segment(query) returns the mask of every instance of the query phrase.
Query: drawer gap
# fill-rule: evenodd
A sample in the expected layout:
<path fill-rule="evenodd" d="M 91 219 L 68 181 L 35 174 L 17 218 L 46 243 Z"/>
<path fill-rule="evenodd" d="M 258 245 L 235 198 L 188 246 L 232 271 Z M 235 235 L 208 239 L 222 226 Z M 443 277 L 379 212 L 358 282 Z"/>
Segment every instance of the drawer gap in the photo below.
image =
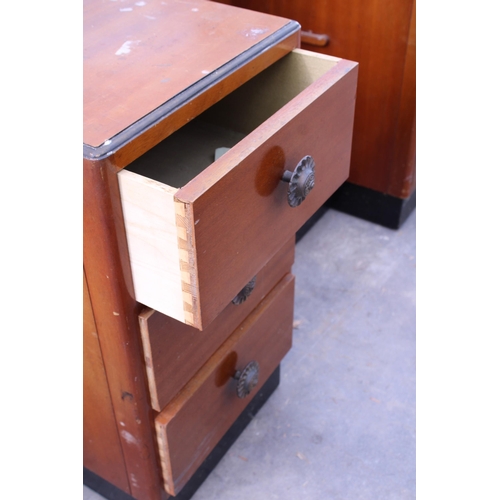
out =
<path fill-rule="evenodd" d="M 232 148 L 245 137 L 338 63 L 339 59 L 329 56 L 320 56 L 300 50 L 295 50 L 239 88 L 167 138 L 128 166 L 127 170 L 175 188 L 182 188 L 215 161 L 215 150 L 220 147 Z"/>

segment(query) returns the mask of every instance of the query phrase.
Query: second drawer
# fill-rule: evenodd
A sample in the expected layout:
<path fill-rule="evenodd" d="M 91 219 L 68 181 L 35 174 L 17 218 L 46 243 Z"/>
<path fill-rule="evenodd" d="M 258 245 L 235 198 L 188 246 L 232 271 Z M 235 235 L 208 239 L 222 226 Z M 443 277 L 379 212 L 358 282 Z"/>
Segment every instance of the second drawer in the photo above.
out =
<path fill-rule="evenodd" d="M 238 305 L 230 303 L 208 327 L 202 332 L 151 309 L 144 310 L 139 317 L 141 333 L 145 357 L 146 369 L 150 391 L 152 407 L 159 412 L 201 367 L 234 330 L 272 289 L 286 273 L 290 272 L 294 259 L 295 239 L 293 238 L 278 251 L 264 268 L 257 274 L 254 289 L 245 301 Z"/>

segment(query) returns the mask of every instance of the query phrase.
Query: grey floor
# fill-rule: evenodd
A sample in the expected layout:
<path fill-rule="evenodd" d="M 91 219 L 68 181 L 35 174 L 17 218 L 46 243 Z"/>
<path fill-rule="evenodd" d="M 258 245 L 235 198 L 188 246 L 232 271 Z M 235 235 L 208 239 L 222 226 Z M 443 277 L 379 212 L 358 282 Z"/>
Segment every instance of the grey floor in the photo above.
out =
<path fill-rule="evenodd" d="M 403 500 L 415 498 L 415 415 L 416 383 L 415 250 L 416 212 L 396 232 L 330 209 L 297 245 L 293 271 L 296 277 L 294 346 L 282 363 L 281 384 L 194 496 L 192 500 L 258 500 L 262 499 L 311 500 L 337 499 L 342 500 Z M 103 498 L 84 486 L 84 500 L 97 500 Z"/>

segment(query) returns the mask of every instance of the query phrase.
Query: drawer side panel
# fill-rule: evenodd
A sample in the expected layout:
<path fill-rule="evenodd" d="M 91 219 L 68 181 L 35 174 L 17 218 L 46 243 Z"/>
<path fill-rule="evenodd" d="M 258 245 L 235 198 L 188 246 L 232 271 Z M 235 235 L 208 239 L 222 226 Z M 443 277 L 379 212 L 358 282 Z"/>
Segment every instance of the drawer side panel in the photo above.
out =
<path fill-rule="evenodd" d="M 123 169 L 118 174 L 121 200 L 136 300 L 155 309 L 160 309 L 170 316 L 184 323 L 185 311 L 183 288 L 183 274 L 181 270 L 181 261 L 186 255 L 179 250 L 178 217 L 174 195 L 176 190 L 140 175 Z"/>

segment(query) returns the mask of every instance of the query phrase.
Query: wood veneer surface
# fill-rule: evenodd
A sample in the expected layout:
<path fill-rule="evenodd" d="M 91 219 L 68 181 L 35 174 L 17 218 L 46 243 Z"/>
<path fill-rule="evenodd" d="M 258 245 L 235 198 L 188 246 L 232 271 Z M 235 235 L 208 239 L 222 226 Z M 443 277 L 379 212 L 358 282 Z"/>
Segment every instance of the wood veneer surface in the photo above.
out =
<path fill-rule="evenodd" d="M 349 182 L 400 198 L 408 198 L 415 188 L 415 126 L 416 102 L 415 73 L 416 69 L 415 0 L 350 0 L 289 0 L 285 2 L 278 0 L 217 0 L 223 3 L 289 18 L 299 22 L 303 30 L 329 36 L 329 43 L 324 47 L 303 44 L 302 48 L 356 61 L 360 64 Z"/>
<path fill-rule="evenodd" d="M 289 20 L 201 0 L 149 0 L 141 5 L 133 0 L 111 1 L 85 0 L 84 7 L 84 143 L 95 147 L 99 146 L 164 103 L 287 24 Z"/>
<path fill-rule="evenodd" d="M 298 98 L 291 101 L 186 186 L 178 191 L 176 197 L 178 201 L 186 204 L 188 231 L 195 235 L 201 324 L 208 324 L 229 302 L 234 285 L 241 288 L 251 279 L 253 270 L 261 268 L 269 259 L 321 206 L 336 189 L 347 179 L 350 161 L 353 115 L 356 90 L 357 64 L 341 59 L 335 67 L 303 91 Z M 287 185 L 280 181 L 285 169 L 293 171 L 298 163 L 306 155 L 311 155 L 316 163 L 316 185 L 299 207 L 291 208 L 287 202 Z"/>
<path fill-rule="evenodd" d="M 252 395 L 257 393 L 291 347 L 292 343 L 292 332 L 294 289 L 294 277 L 290 275 L 284 277 L 253 313 L 239 326 L 231 336 L 177 396 L 157 417 L 155 421 L 159 442 L 159 446 L 166 491 L 172 494 L 178 493 L 249 402 Z M 238 398 L 236 394 L 236 381 L 232 378 L 237 370 L 243 370 L 250 361 L 256 361 L 260 365 L 258 383 L 247 398 Z"/>
<path fill-rule="evenodd" d="M 84 446 L 83 460 L 84 466 L 93 471 L 125 492 L 130 493 L 125 464 L 122 452 L 104 366 L 86 280 L 84 275 L 83 334 L 83 349 L 84 353 L 83 376 L 83 438 Z"/>
<path fill-rule="evenodd" d="M 251 294 L 244 303 L 237 305 L 230 303 L 205 330 L 201 331 L 172 319 L 156 311 L 147 308 L 139 317 L 145 352 L 145 359 L 153 406 L 159 412 L 185 384 L 195 374 L 222 343 L 271 290 L 286 273 L 290 272 L 294 257 L 295 237 L 285 245 L 257 275 L 255 287 Z"/>
<path fill-rule="evenodd" d="M 110 393 L 132 496 L 138 500 L 161 500 L 165 492 L 161 486 L 154 438 L 153 412 L 150 406 L 145 370 L 141 354 L 140 332 L 137 319 L 138 307 L 133 296 L 133 290 L 115 167 L 108 161 L 94 162 L 84 159 L 83 196 L 85 209 L 83 218 L 84 234 L 83 256 L 85 272 Z"/>

